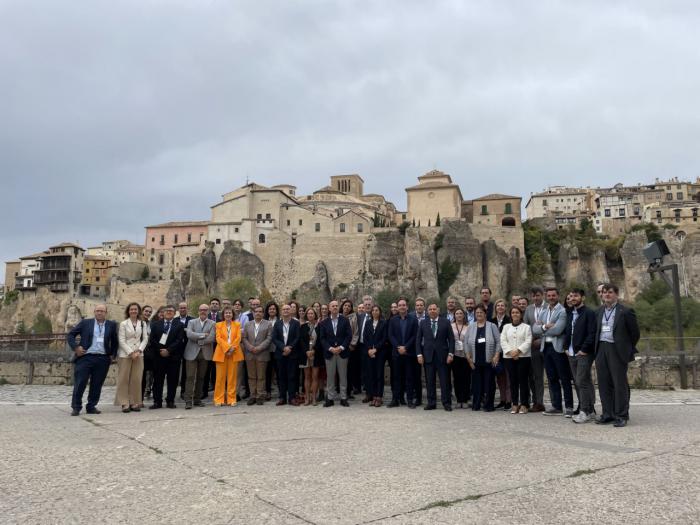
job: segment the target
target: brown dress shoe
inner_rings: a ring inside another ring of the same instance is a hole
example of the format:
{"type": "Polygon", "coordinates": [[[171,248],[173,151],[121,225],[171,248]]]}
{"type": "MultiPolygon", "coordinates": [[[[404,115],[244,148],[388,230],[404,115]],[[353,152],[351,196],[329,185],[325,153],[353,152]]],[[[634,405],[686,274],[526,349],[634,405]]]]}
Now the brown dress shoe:
{"type": "Polygon", "coordinates": [[[299,406],[302,404],[296,399],[294,399],[290,401],[289,404],[293,406],[299,406]]]}
{"type": "Polygon", "coordinates": [[[374,399],[369,397],[370,396],[366,396],[362,399],[362,403],[369,403],[374,401],[374,399]]]}
{"type": "Polygon", "coordinates": [[[530,412],[543,412],[545,411],[545,407],[543,405],[539,404],[534,404],[530,410],[530,412]]]}
{"type": "Polygon", "coordinates": [[[247,405],[250,406],[256,404],[256,399],[252,397],[247,400],[247,405]]]}

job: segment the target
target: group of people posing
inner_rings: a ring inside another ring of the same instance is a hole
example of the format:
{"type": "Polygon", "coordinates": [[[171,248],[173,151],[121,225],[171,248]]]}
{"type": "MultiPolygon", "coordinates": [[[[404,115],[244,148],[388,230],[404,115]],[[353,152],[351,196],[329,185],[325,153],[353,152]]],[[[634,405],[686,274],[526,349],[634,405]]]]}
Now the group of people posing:
{"type": "Polygon", "coordinates": [[[532,288],[530,298],[518,296],[491,302],[491,289],[483,287],[479,302],[468,296],[461,307],[455,297],[447,298],[446,311],[417,297],[410,312],[407,299],[399,298],[387,314],[367,295],[357,307],[348,298],[305,306],[293,300],[280,306],[273,301],[263,307],[258,298],[250,297],[246,312],[241,301],[213,299],[199,306],[196,318],[188,315],[186,303],[164,306],[153,312],[152,307],[130,303],[120,324],[106,319],[106,305],[96,306],[93,319],[84,319],[68,334],[68,343],[74,351],[74,386],[71,415],[80,414],[84,392],[89,382],[87,413],[98,413],[99,395],[111,362],[118,362],[116,403],[124,412],[139,411],[152,376],[152,409],[162,409],[164,387],[167,383],[166,407],[174,409],[178,384],[187,409],[202,406],[212,389],[215,406],[233,406],[245,399],[248,405],[261,405],[272,399],[273,375],[277,384],[278,405],[316,405],[319,400],[328,408],[337,402],[344,407],[364,391],[362,402],[376,408],[384,405],[385,369],[389,363],[391,390],[390,409],[404,405],[412,409],[422,405],[424,379],[426,395],[425,410],[437,409],[437,382],[443,409],[452,412],[453,394],[458,407],[491,412],[500,408],[514,414],[533,412],[569,417],[578,424],[594,420],[595,390],[591,373],[594,362],[603,412],[595,421],[623,428],[629,419],[628,363],[633,360],[640,334],[634,311],[618,302],[619,289],[613,284],[599,284],[597,291],[603,305],[596,310],[586,307],[584,290],[571,289],[561,304],[557,288],[532,288]],[[548,380],[551,408],[544,407],[544,375],[548,380]],[[500,404],[495,405],[495,393],[498,388],[500,404]],[[579,404],[574,410],[574,390],[579,404]]]}

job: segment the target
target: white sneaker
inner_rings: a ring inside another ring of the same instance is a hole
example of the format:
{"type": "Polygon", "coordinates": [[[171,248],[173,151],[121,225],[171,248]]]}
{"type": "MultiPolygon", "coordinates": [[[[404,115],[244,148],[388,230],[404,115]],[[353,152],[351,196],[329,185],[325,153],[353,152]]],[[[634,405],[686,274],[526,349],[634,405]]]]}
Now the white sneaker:
{"type": "Polygon", "coordinates": [[[580,411],[578,415],[574,415],[572,419],[574,423],[577,423],[581,424],[589,422],[592,420],[592,416],[588,414],[587,415],[584,411],[580,411]]]}

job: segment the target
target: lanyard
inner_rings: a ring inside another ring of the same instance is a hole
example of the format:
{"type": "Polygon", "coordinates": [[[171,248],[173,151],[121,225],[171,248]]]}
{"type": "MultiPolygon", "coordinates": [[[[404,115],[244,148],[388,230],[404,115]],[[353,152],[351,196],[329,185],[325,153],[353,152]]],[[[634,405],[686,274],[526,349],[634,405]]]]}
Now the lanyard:
{"type": "Polygon", "coordinates": [[[459,328],[456,322],[455,325],[457,328],[457,333],[458,339],[461,339],[461,334],[464,329],[464,325],[463,325],[460,327],[459,328]]]}
{"type": "Polygon", "coordinates": [[[617,304],[612,309],[608,310],[607,307],[604,312],[604,324],[609,324],[610,319],[615,312],[617,304]]]}
{"type": "Polygon", "coordinates": [[[104,323],[100,324],[101,323],[97,323],[98,331],[98,336],[103,336],[104,330],[104,323]]]}

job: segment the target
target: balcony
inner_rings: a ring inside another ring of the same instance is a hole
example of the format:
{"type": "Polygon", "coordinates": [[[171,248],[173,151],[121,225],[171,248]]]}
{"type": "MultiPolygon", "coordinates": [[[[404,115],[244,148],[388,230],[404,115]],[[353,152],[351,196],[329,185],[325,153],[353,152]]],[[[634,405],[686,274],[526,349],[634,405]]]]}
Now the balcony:
{"type": "Polygon", "coordinates": [[[69,282],[69,269],[63,269],[59,270],[55,269],[43,269],[35,271],[34,276],[34,284],[36,285],[45,286],[57,283],[64,283],[67,285],[69,282]]]}

